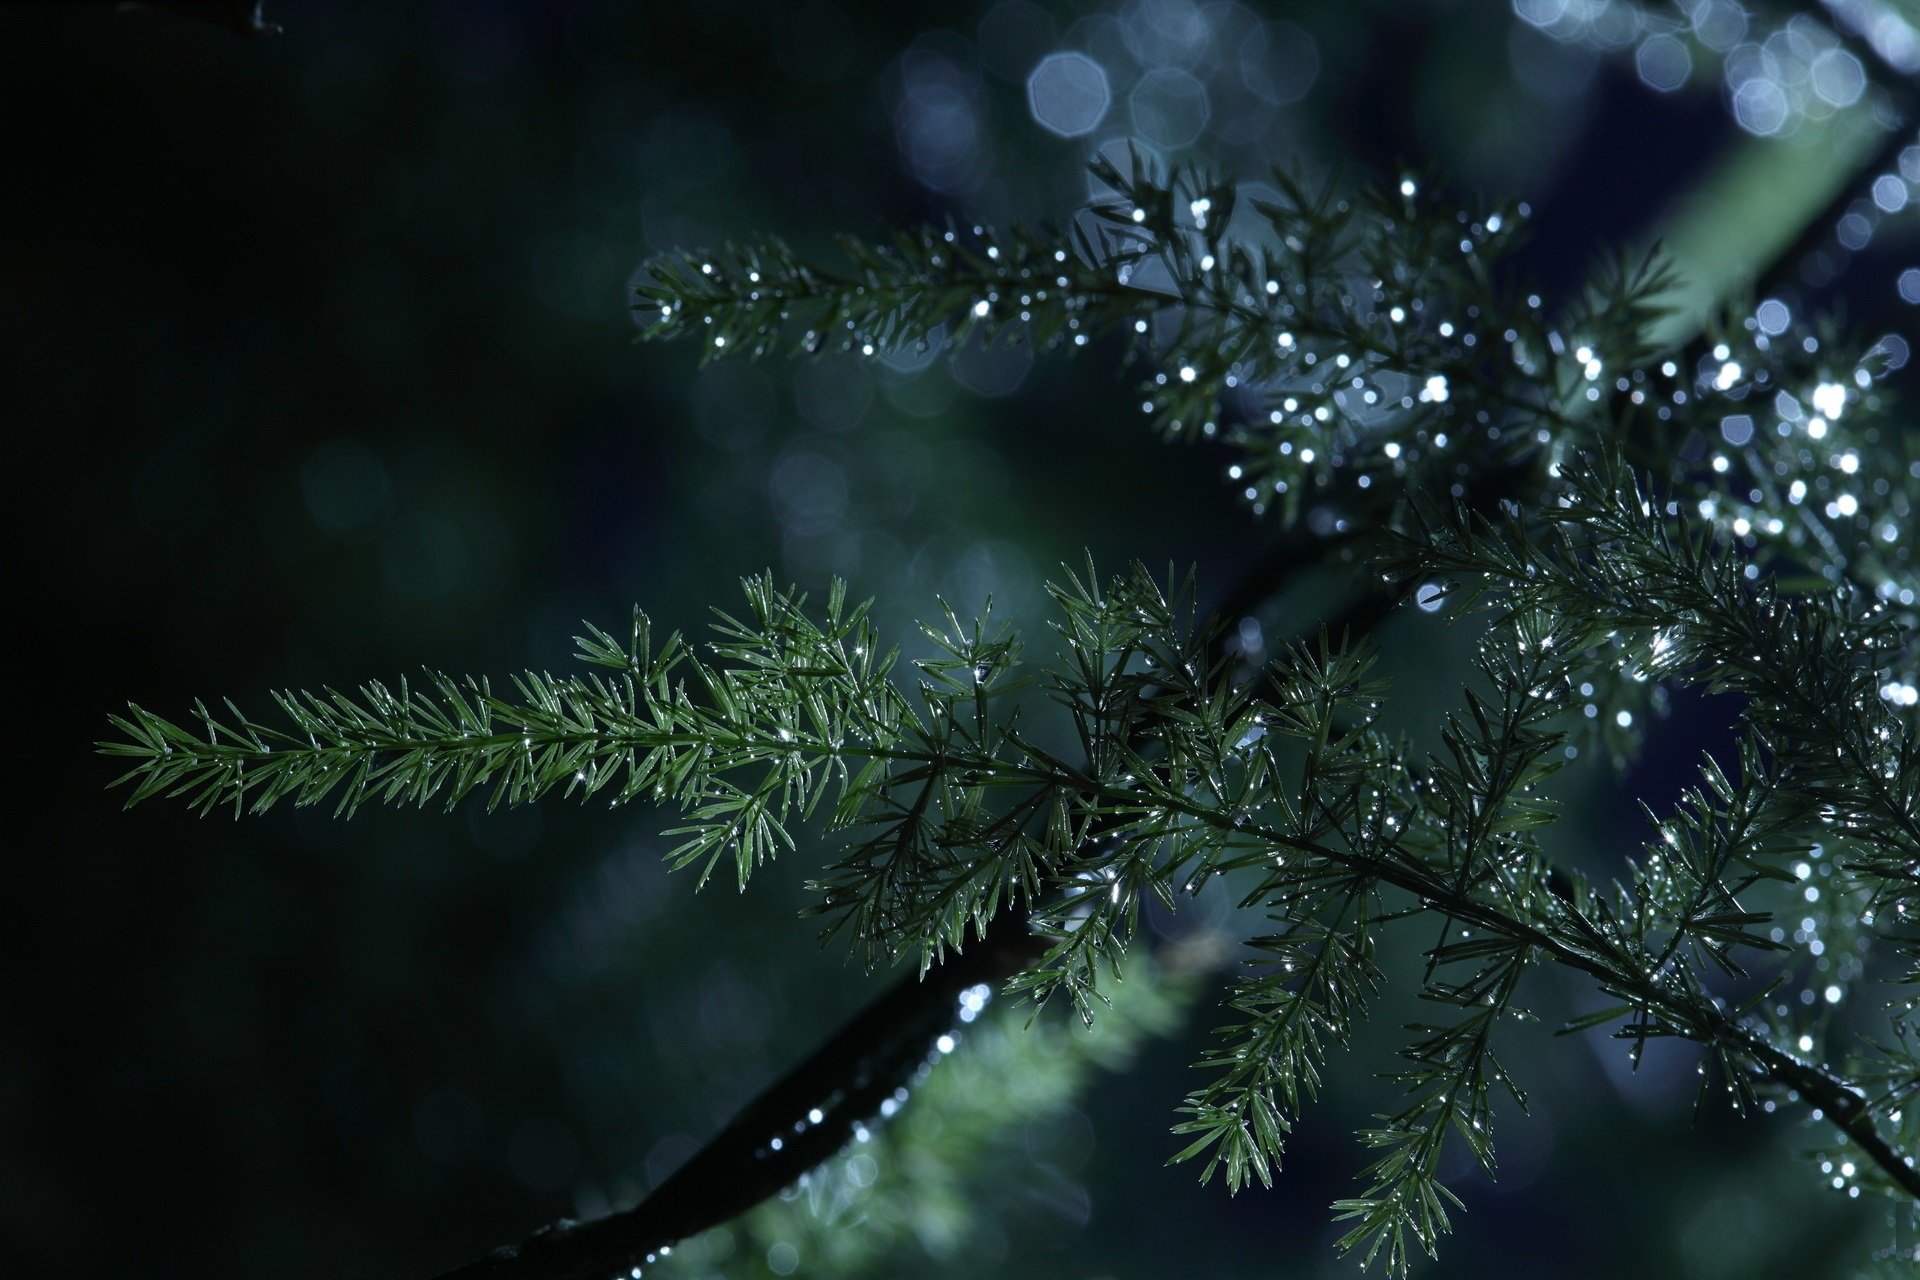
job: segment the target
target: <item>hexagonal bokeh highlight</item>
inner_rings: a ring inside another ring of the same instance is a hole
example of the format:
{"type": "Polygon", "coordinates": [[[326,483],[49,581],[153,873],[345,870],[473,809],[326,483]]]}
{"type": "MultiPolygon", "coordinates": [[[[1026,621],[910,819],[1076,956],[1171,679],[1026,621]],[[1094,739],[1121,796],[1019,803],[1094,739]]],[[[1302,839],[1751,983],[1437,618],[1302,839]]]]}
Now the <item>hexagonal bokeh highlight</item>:
{"type": "Polygon", "coordinates": [[[1808,66],[1809,77],[1815,93],[1829,105],[1840,108],[1850,107],[1861,97],[1866,87],[1865,72],[1858,59],[1844,49],[1830,47],[1816,55],[1808,66]]]}
{"type": "Polygon", "coordinates": [[[1674,36],[1658,33],[1641,44],[1636,53],[1637,70],[1641,81],[1658,92],[1671,93],[1684,86],[1692,70],[1691,55],[1686,45],[1674,36]]]}
{"type": "Polygon", "coordinates": [[[1732,107],[1737,123],[1749,132],[1759,136],[1769,136],[1781,133],[1790,119],[1791,105],[1783,88],[1773,80],[1756,74],[1735,87],[1732,93],[1732,107]]]}
{"type": "Polygon", "coordinates": [[[1205,85],[1187,72],[1171,68],[1158,68],[1144,76],[1132,92],[1130,100],[1135,131],[1145,140],[1161,148],[1171,150],[1191,145],[1205,128],[1210,117],[1210,103],[1205,85]]]}
{"type": "Polygon", "coordinates": [[[1068,51],[1049,54],[1038,63],[1028,79],[1027,87],[1031,114],[1042,127],[1061,137],[1077,137],[1091,132],[1103,119],[1111,104],[1111,90],[1105,70],[1086,54],[1068,51]]]}

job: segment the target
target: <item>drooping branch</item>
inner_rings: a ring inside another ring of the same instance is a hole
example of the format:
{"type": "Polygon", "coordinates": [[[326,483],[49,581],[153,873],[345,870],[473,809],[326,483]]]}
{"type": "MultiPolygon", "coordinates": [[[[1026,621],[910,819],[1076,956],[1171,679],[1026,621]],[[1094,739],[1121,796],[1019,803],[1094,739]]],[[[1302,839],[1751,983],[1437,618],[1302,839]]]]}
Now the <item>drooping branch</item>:
{"type": "Polygon", "coordinates": [[[635,1208],[586,1222],[554,1224],[523,1241],[445,1273],[439,1280],[604,1280],[637,1272],[675,1244],[734,1217],[789,1186],[851,1142],[860,1126],[878,1123],[894,1106],[911,1077],[939,1052],[937,1041],[953,1027],[956,1009],[976,1009],[1006,978],[1039,956],[1037,941],[1023,928],[995,930],[931,970],[897,981],[794,1069],[770,1086],[635,1208]]]}

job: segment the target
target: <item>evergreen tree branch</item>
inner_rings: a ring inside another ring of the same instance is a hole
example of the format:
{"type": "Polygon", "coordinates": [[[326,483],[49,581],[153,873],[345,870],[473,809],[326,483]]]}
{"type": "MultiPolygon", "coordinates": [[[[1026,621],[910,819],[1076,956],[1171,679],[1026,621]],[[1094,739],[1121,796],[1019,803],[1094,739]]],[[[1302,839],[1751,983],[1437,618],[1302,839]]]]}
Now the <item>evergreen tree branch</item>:
{"type": "Polygon", "coordinates": [[[1738,558],[1717,553],[1710,538],[1676,532],[1666,513],[1613,458],[1602,457],[1596,465],[1567,467],[1568,496],[1544,512],[1553,532],[1543,541],[1514,519],[1502,534],[1462,521],[1412,552],[1419,567],[1436,574],[1465,574],[1502,584],[1516,602],[1551,610],[1574,627],[1583,646],[1630,633],[1625,652],[1650,675],[1674,675],[1751,698],[1744,716],[1792,766],[1794,782],[1826,806],[1840,833],[1892,848],[1905,858],[1920,859],[1920,751],[1885,694],[1883,678],[1891,665],[1908,657],[1904,634],[1881,601],[1861,609],[1855,592],[1843,585],[1823,599],[1786,600],[1769,580],[1750,580],[1738,558]]]}
{"type": "MultiPolygon", "coordinates": [[[[636,1267],[742,1167],[741,1196],[819,1156],[873,1101],[859,1090],[924,1054],[927,1030],[952,1014],[949,983],[983,965],[1041,1000],[1058,990],[1091,1019],[1149,893],[1170,906],[1215,876],[1262,868],[1255,892],[1280,929],[1255,943],[1270,962],[1229,1000],[1237,1016],[1178,1127],[1234,1187],[1269,1178],[1285,1132],[1382,976],[1371,965],[1378,928],[1427,915],[1439,922],[1422,994],[1463,1011],[1404,1050],[1408,1105],[1362,1137],[1379,1151],[1363,1194],[1335,1206],[1358,1223],[1342,1244],[1404,1271],[1411,1241],[1431,1251],[1453,1197],[1436,1176],[1449,1130],[1490,1170],[1490,1086],[1519,1091],[1495,1059],[1491,1036],[1529,964],[1544,958],[1587,974],[1622,1003],[1629,1041],[1676,1035],[1701,1043],[1741,1103],[1753,1086],[1790,1090],[1834,1122],[1893,1190],[1920,1199],[1898,1117],[1915,1060],[1899,1020],[1891,1047],[1840,1072],[1795,1057],[1752,997],[1730,1012],[1708,979],[1745,977],[1735,949],[1782,950],[1743,898],[1795,879],[1784,859],[1833,843],[1850,884],[1821,910],[1835,928],[1856,901],[1920,979],[1920,943],[1897,931],[1920,910],[1915,742],[1887,705],[1909,651],[1894,607],[1912,573],[1900,556],[1861,554],[1845,524],[1876,530],[1911,510],[1897,439],[1877,435],[1865,378],[1826,383],[1832,367],[1756,342],[1651,372],[1642,338],[1665,280],[1653,261],[1619,261],[1555,320],[1498,282],[1491,262],[1513,242],[1519,210],[1458,220],[1414,183],[1353,200],[1276,175],[1282,198],[1256,207],[1265,227],[1234,232],[1236,189],[1190,171],[1159,177],[1138,158],[1096,169],[1116,194],[1066,231],[921,230],[880,249],[849,242],[847,271],[807,264],[775,241],[659,260],[640,295],[661,312],[647,337],[701,334],[707,354],[764,354],[797,328],[805,351],[983,339],[1077,346],[1117,328],[1154,369],[1142,405],[1166,434],[1223,437],[1242,449],[1230,475],[1256,510],[1346,509],[1303,545],[1313,557],[1365,545],[1370,524],[1403,538],[1393,595],[1437,574],[1493,597],[1500,612],[1471,691],[1424,770],[1377,732],[1364,647],[1287,650],[1260,692],[1193,616],[1190,587],[1161,589],[1138,570],[1102,590],[1092,574],[1054,589],[1067,654],[1041,681],[1072,723],[1082,760],[1041,749],[1012,710],[1018,639],[947,613],[914,701],[896,689],[864,618],[836,586],[818,623],[798,595],[752,579],[744,619],[722,615],[709,661],[670,638],[656,657],[642,614],[626,646],[594,630],[582,656],[615,674],[521,676],[508,697],[475,680],[280,697],[290,730],[198,709],[198,730],[133,707],[103,751],[127,761],[134,802],[159,793],[255,813],[279,803],[522,803],[551,793],[677,803],[675,865],[732,866],[741,884],[811,819],[846,850],[820,881],[821,909],[873,962],[912,949],[921,969],[739,1119],[653,1200],[603,1226],[554,1228],[520,1255],[636,1267]],[[1687,679],[1748,696],[1735,778],[1712,761],[1616,902],[1550,867],[1531,832],[1554,815],[1532,795],[1578,718],[1572,688],[1628,702],[1632,676],[1687,679]],[[1718,418],[1748,386],[1811,387],[1838,470],[1896,480],[1817,512],[1779,487],[1770,437],[1736,453],[1754,497],[1722,508],[1713,476],[1680,475],[1673,492],[1738,538],[1878,597],[1791,598],[1643,491],[1610,451],[1589,467],[1578,451],[1608,441],[1645,466],[1718,418]],[[748,1149],[821,1085],[862,1082],[774,1159],[748,1149]],[[1421,522],[1418,502],[1452,498],[1462,514],[1421,522]]],[[[1380,617],[1377,590],[1352,616],[1380,617]]]]}
{"type": "Polygon", "coordinates": [[[782,348],[796,329],[801,352],[831,347],[864,353],[967,338],[1075,347],[1117,328],[1151,369],[1141,406],[1166,436],[1222,438],[1245,453],[1234,475],[1251,507],[1297,515],[1304,495],[1329,485],[1340,468],[1386,480],[1412,472],[1444,490],[1462,456],[1493,467],[1537,450],[1540,436],[1572,446],[1598,439],[1601,370],[1632,366],[1648,354],[1642,338],[1671,277],[1656,258],[1608,260],[1589,289],[1552,321],[1536,296],[1517,296],[1495,276],[1498,262],[1520,242],[1526,214],[1515,206],[1466,217],[1408,177],[1397,189],[1345,196],[1335,179],[1313,186],[1280,169],[1269,176],[1279,198],[1249,201],[1252,216],[1240,215],[1238,185],[1186,168],[1163,174],[1135,150],[1124,167],[1103,157],[1092,169],[1114,198],[1097,202],[1067,229],[919,228],[881,246],[842,241],[850,270],[804,261],[776,239],[652,260],[635,309],[653,318],[642,339],[698,338],[705,356],[760,355],[782,348]]]}
{"type": "MultiPolygon", "coordinates": [[[[1636,490],[1593,488],[1602,472],[1573,469],[1564,519],[1612,547],[1632,540],[1630,578],[1467,527],[1422,549],[1429,568],[1475,572],[1508,588],[1545,577],[1490,637],[1481,663],[1503,710],[1491,716],[1475,696],[1448,734],[1449,757],[1418,779],[1370,725],[1377,700],[1364,650],[1293,650],[1274,667],[1267,697],[1236,684],[1226,663],[1204,668],[1185,589],[1162,590],[1138,570],[1099,590],[1090,576],[1055,589],[1067,655],[1047,676],[1082,745],[1084,766],[1042,749],[994,710],[1018,651],[1010,638],[947,617],[947,656],[922,665],[922,717],[889,688],[863,613],[831,592],[824,625],[807,621],[797,597],[751,579],[749,619],[719,621],[721,666],[693,660],[676,640],[652,657],[643,620],[626,647],[595,631],[582,644],[588,659],[621,671],[615,680],[523,676],[519,703],[490,698],[478,682],[438,681],[438,697],[374,690],[364,699],[283,697],[294,732],[208,718],[199,734],[139,711],[107,751],[133,759],[134,796],[179,792],[198,805],[320,801],[342,787],[341,803],[458,797],[491,780],[496,797],[522,800],[559,788],[678,800],[691,821],[675,859],[711,867],[728,852],[743,878],[816,809],[829,830],[879,829],[884,866],[855,853],[829,877],[826,910],[848,913],[859,940],[888,954],[911,947],[929,964],[984,929],[1008,894],[1022,896],[1048,949],[1016,983],[1041,998],[1063,989],[1086,1017],[1098,1006],[1099,973],[1125,948],[1140,901],[1149,892],[1168,902],[1237,867],[1272,864],[1262,891],[1294,921],[1310,919],[1333,887],[1402,890],[1419,908],[1485,936],[1434,948],[1434,963],[1479,965],[1464,983],[1428,981],[1429,996],[1469,1011],[1409,1049],[1416,1100],[1368,1140],[1385,1148],[1367,1195],[1342,1205],[1362,1219],[1350,1242],[1404,1264],[1406,1237],[1431,1249],[1447,1196],[1435,1179],[1441,1131],[1462,1132],[1481,1159],[1488,1084],[1504,1081],[1488,1037],[1533,952],[1593,975],[1641,1019],[1633,1035],[1674,1034],[1706,1044],[1724,1063],[1817,1099],[1872,1161],[1894,1155],[1844,1081],[1776,1051],[1693,981],[1674,981],[1674,946],[1650,955],[1645,921],[1657,915],[1710,945],[1752,944],[1716,889],[1677,914],[1647,892],[1625,923],[1602,901],[1556,895],[1529,831],[1550,815],[1526,796],[1559,736],[1537,724],[1602,626],[1674,625],[1664,592],[1696,591],[1687,608],[1720,629],[1669,642],[1687,661],[1722,645],[1711,679],[1743,681],[1765,729],[1764,697],[1791,698],[1765,661],[1802,631],[1764,631],[1780,615],[1738,593],[1742,579],[1703,544],[1676,544],[1645,521],[1636,490]],[[886,910],[861,912],[864,890],[884,886],[886,910]],[[1776,642],[1749,658],[1755,624],[1776,642]],[[1514,570],[1515,556],[1560,572],[1514,570]]],[[[1261,1175],[1253,1150],[1278,1152],[1279,1112],[1254,1106],[1250,1141],[1209,1111],[1233,1176],[1261,1175]]],[[[1814,652],[1845,668],[1880,630],[1816,627],[1814,652]]],[[[1893,793],[1828,779],[1822,805],[1855,804],[1868,816],[1893,793]]],[[[1318,1051],[1292,1031],[1258,1025],[1248,1032],[1305,1061],[1318,1051]]],[[[1804,787],[1811,767],[1785,746],[1777,751],[1804,787]]],[[[1893,1184],[1910,1186],[1912,1168],[1882,1166],[1893,1184]]],[[[1886,749],[1912,757],[1911,733],[1886,749]]]]}

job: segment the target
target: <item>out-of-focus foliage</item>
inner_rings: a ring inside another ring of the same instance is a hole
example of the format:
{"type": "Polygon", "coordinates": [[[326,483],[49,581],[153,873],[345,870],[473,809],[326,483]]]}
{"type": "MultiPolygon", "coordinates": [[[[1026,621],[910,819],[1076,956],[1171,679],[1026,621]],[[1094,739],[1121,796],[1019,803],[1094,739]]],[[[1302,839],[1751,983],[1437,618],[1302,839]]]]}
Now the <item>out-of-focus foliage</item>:
{"type": "Polygon", "coordinates": [[[899,1114],[873,1130],[861,1129],[852,1149],[803,1178],[790,1192],[735,1221],[677,1247],[655,1275],[711,1279],[786,1275],[889,1276],[917,1270],[930,1259],[964,1272],[1007,1264],[1008,1240],[1000,1219],[1029,1205],[1086,1196],[1077,1175],[1091,1152],[1084,1131],[1089,1119],[1073,1106],[1095,1070],[1118,1071],[1132,1067],[1143,1038],[1168,1036],[1180,1024],[1209,947],[1203,941],[1171,956],[1172,968],[1144,954],[1129,959],[1124,980],[1109,985],[1101,1017],[1087,1028],[1052,1019],[1037,1020],[1016,1001],[997,1004],[941,1044],[952,1060],[930,1064],[921,1083],[896,1097],[899,1114]]]}

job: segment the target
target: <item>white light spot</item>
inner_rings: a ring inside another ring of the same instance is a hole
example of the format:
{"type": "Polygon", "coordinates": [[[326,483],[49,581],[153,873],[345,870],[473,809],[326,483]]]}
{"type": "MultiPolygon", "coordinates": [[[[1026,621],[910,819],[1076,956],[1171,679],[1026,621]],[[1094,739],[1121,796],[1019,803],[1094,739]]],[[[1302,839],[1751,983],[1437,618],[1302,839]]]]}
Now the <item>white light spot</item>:
{"type": "Polygon", "coordinates": [[[1817,413],[1828,419],[1837,419],[1843,414],[1846,404],[1846,389],[1843,384],[1830,382],[1819,384],[1810,398],[1817,413]]]}

